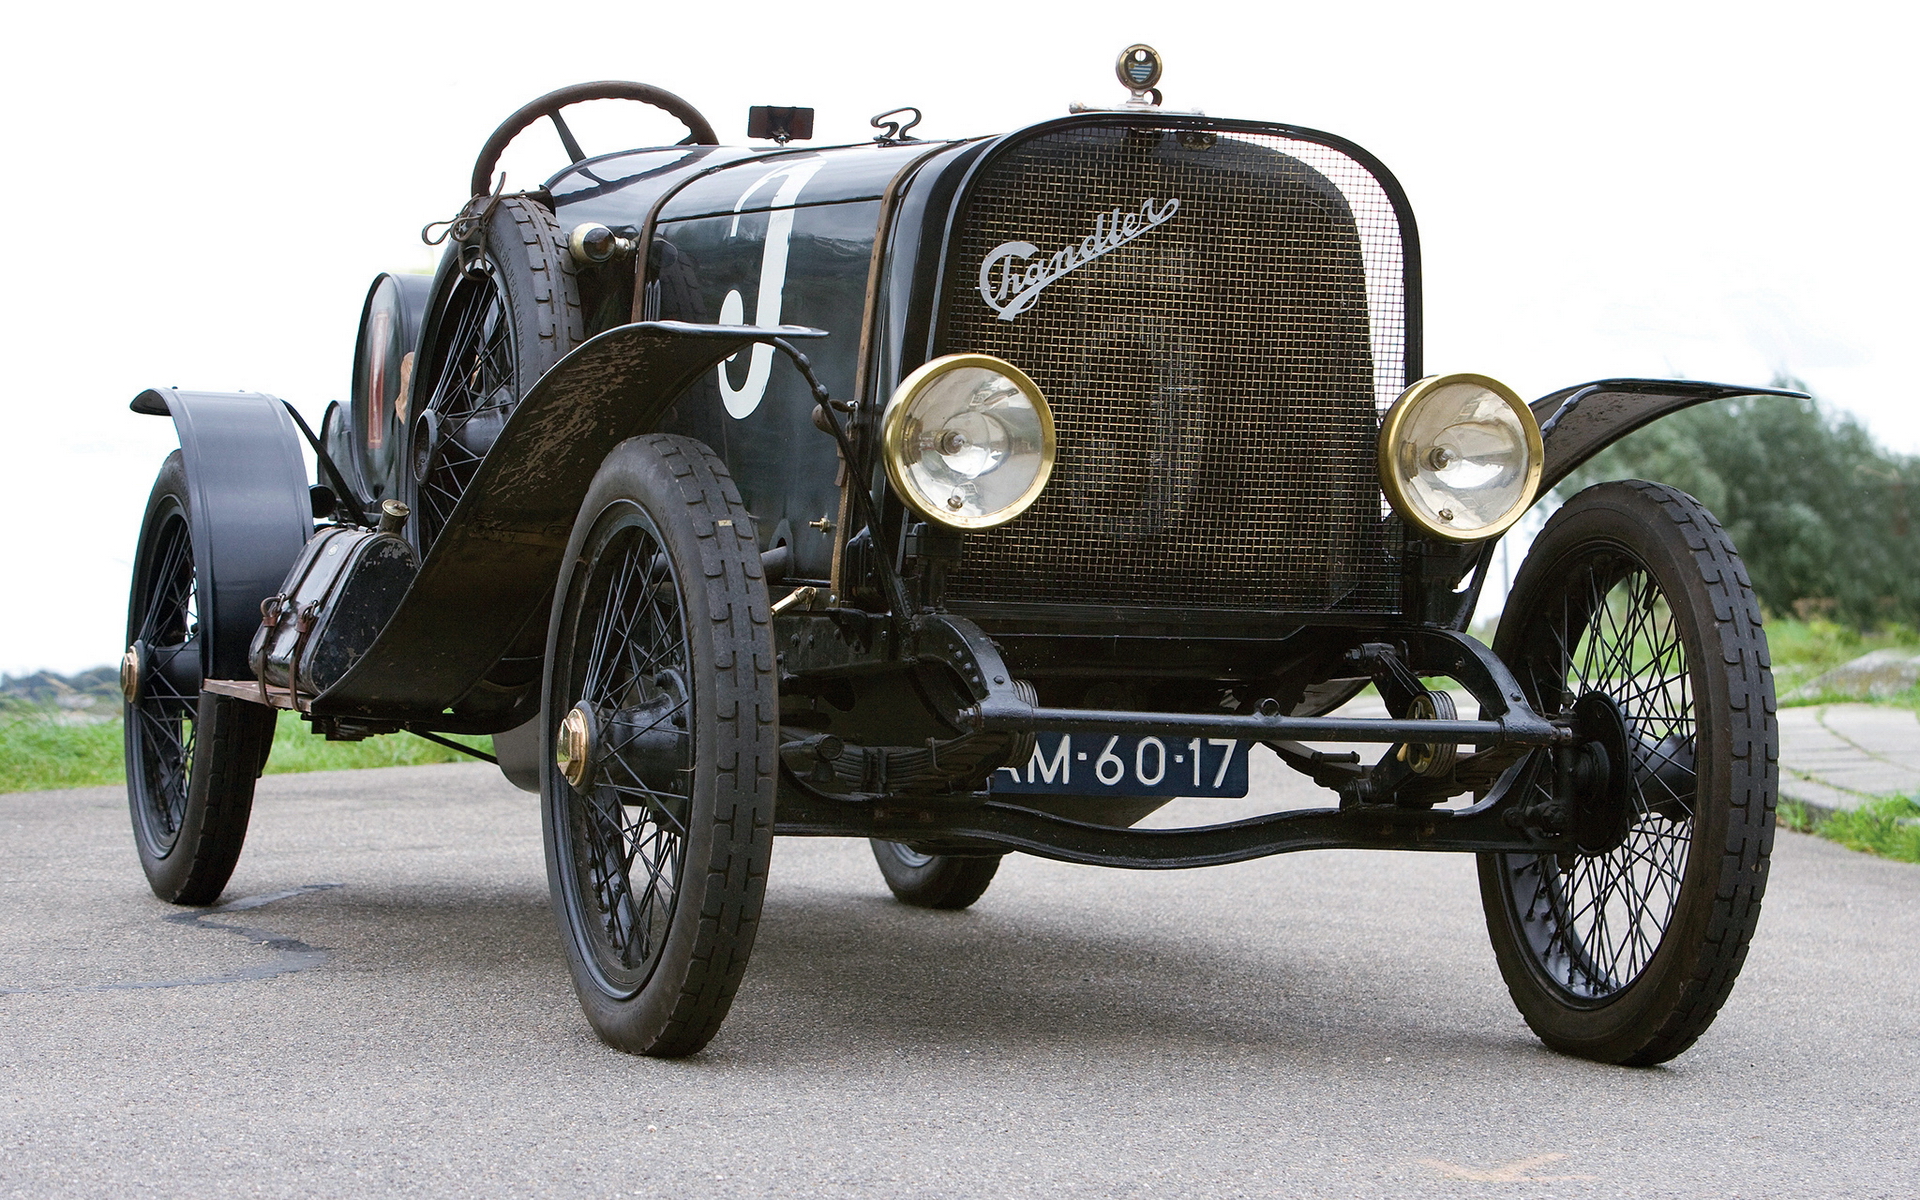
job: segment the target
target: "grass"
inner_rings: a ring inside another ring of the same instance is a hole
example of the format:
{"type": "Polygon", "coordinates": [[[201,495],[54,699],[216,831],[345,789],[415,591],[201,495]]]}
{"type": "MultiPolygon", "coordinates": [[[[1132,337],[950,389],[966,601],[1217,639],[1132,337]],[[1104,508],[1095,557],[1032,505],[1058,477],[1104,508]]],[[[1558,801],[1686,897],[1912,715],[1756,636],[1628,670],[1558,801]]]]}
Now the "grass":
{"type": "MultiPolygon", "coordinates": [[[[124,778],[121,722],[117,719],[84,724],[61,722],[45,711],[0,717],[0,793],[120,784],[124,778]]],[[[329,742],[311,733],[309,727],[293,713],[281,712],[267,774],[442,763],[466,760],[466,756],[408,734],[387,735],[360,742],[329,742]]],[[[490,738],[465,737],[455,739],[489,752],[490,738]]]]}
{"type": "Polygon", "coordinates": [[[1856,694],[1824,690],[1810,695],[1786,699],[1786,688],[1778,689],[1781,697],[1779,702],[1782,707],[1802,707],[1833,704],[1858,704],[1863,703],[1910,709],[1920,713],[1920,685],[1888,696],[1864,697],[1856,694]]]}
{"type": "Polygon", "coordinates": [[[114,782],[123,778],[122,726],[117,720],[90,724],[63,724],[41,715],[9,716],[0,725],[0,792],[44,790],[90,786],[114,782]]]}
{"type": "MultiPolygon", "coordinates": [[[[121,724],[117,719],[89,724],[56,720],[56,711],[13,702],[0,709],[0,793],[118,784],[123,780],[121,724]]],[[[1868,632],[1816,618],[1810,620],[1774,616],[1766,621],[1777,689],[1782,694],[1865,653],[1882,648],[1910,648],[1920,653],[1920,631],[1899,624],[1868,632]]],[[[331,743],[313,735],[296,715],[282,711],[267,774],[440,763],[462,760],[465,756],[408,734],[387,735],[357,743],[331,743]]],[[[1893,797],[1871,802],[1857,810],[1815,818],[1801,804],[1783,800],[1778,813],[1784,827],[1818,834],[1851,848],[1906,862],[1920,863],[1920,807],[1911,798],[1893,797]]],[[[1881,702],[1920,710],[1920,687],[1881,702]]],[[[490,749],[490,738],[457,738],[482,750],[490,749]]],[[[1824,696],[1793,703],[1826,703],[1854,698],[1824,696]]],[[[1473,632],[1490,641],[1491,622],[1473,632]]]]}
{"type": "MultiPolygon", "coordinates": [[[[1776,690],[1781,697],[1824,673],[1878,649],[1906,649],[1920,654],[1920,630],[1896,623],[1865,631],[1819,618],[1803,619],[1769,614],[1765,623],[1776,690]]],[[[1791,706],[1861,701],[1857,696],[1825,692],[1811,697],[1781,702],[1791,706]]],[[[1920,710],[1920,685],[1904,693],[1870,702],[1920,710]]],[[[1475,623],[1472,632],[1479,639],[1491,645],[1498,621],[1488,619],[1475,623]]]]}
{"type": "Polygon", "coordinates": [[[1920,864],[1920,804],[1906,796],[1892,796],[1870,801],[1859,808],[1815,816],[1801,803],[1789,801],[1780,804],[1777,816],[1780,824],[1787,828],[1813,833],[1852,849],[1904,862],[1920,864]]]}
{"type": "MultiPolygon", "coordinates": [[[[273,752],[265,772],[269,774],[431,764],[473,760],[467,756],[406,733],[370,738],[360,742],[330,742],[311,733],[309,727],[292,712],[281,712],[273,752]]],[[[490,737],[455,736],[451,739],[491,754],[492,750],[490,737]]]]}
{"type": "MultiPolygon", "coordinates": [[[[1920,652],[1920,630],[1894,622],[1868,631],[1815,617],[1809,620],[1769,613],[1764,620],[1777,690],[1784,693],[1832,669],[1875,650],[1894,648],[1920,652]]],[[[1487,618],[1474,622],[1471,633],[1490,646],[1498,626],[1497,618],[1487,618]]]]}

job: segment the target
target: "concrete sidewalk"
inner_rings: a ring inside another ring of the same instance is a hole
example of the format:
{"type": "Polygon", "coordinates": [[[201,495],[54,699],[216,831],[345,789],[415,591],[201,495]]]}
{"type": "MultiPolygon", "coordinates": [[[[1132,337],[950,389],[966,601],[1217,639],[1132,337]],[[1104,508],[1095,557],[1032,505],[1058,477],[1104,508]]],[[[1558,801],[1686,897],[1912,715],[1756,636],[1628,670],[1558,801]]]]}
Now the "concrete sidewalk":
{"type": "Polygon", "coordinates": [[[1860,703],[1848,703],[1783,708],[1777,713],[1780,736],[1780,796],[1801,803],[1817,814],[1858,807],[1870,799],[1893,794],[1920,796],[1920,719],[1912,709],[1860,703]]]}

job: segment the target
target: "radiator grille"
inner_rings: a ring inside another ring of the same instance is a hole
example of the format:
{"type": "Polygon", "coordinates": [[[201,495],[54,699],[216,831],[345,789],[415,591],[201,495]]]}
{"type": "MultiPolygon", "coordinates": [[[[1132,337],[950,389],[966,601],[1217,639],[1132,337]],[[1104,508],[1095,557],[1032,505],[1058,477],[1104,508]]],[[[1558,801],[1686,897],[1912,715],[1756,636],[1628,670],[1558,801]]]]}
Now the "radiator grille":
{"type": "Polygon", "coordinates": [[[939,351],[1001,355],[1031,373],[1055,408],[1060,458],[1048,490],[1031,511],[1004,528],[967,537],[966,560],[948,581],[950,598],[1292,611],[1397,612],[1400,525],[1383,510],[1374,456],[1378,416],[1407,383],[1406,285],[1400,224],[1385,189],[1363,165],[1334,148],[1277,134],[1195,130],[1131,115],[1121,123],[1080,124],[1041,132],[995,158],[975,178],[958,214],[946,272],[939,351]]]}

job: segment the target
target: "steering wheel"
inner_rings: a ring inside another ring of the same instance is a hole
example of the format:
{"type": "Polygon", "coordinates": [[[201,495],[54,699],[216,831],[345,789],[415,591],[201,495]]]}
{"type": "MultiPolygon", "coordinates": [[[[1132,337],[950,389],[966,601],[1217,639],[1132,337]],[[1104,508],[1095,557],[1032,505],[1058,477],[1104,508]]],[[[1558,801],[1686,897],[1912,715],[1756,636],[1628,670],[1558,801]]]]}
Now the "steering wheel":
{"type": "Polygon", "coordinates": [[[475,164],[471,180],[471,194],[478,196],[491,192],[491,177],[500,157],[514,137],[543,116],[552,121],[572,162],[577,163],[588,157],[559,113],[563,108],[590,100],[619,99],[641,102],[660,108],[681,121],[690,134],[677,145],[718,145],[718,138],[708,121],[687,101],[665,90],[642,83],[622,81],[601,81],[574,85],[552,91],[523,106],[498,127],[485,143],[475,164]]]}

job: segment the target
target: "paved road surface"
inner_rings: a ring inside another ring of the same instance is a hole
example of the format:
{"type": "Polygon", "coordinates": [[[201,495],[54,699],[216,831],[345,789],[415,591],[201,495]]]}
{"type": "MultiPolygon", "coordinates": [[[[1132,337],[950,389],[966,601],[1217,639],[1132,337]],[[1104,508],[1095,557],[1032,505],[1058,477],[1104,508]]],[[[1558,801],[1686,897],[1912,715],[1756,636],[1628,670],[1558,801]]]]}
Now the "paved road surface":
{"type": "Polygon", "coordinates": [[[890,902],[862,844],[782,840],[758,951],[731,1020],[705,1055],[678,1063],[629,1058],[601,1047],[578,1018],[550,923],[534,801],[479,764],[267,778],[227,912],[187,915],[152,900],[137,869],[117,789],[0,796],[0,987],[0,1029],[0,1195],[865,1196],[1915,1196],[1920,1174],[1920,871],[1783,833],[1766,912],[1740,987],[1703,1043],[1668,1068],[1626,1071],[1556,1057],[1532,1041],[1496,977],[1467,857],[1316,852],[1197,872],[1130,875],[1014,857],[973,911],[929,914],[890,902]]]}

